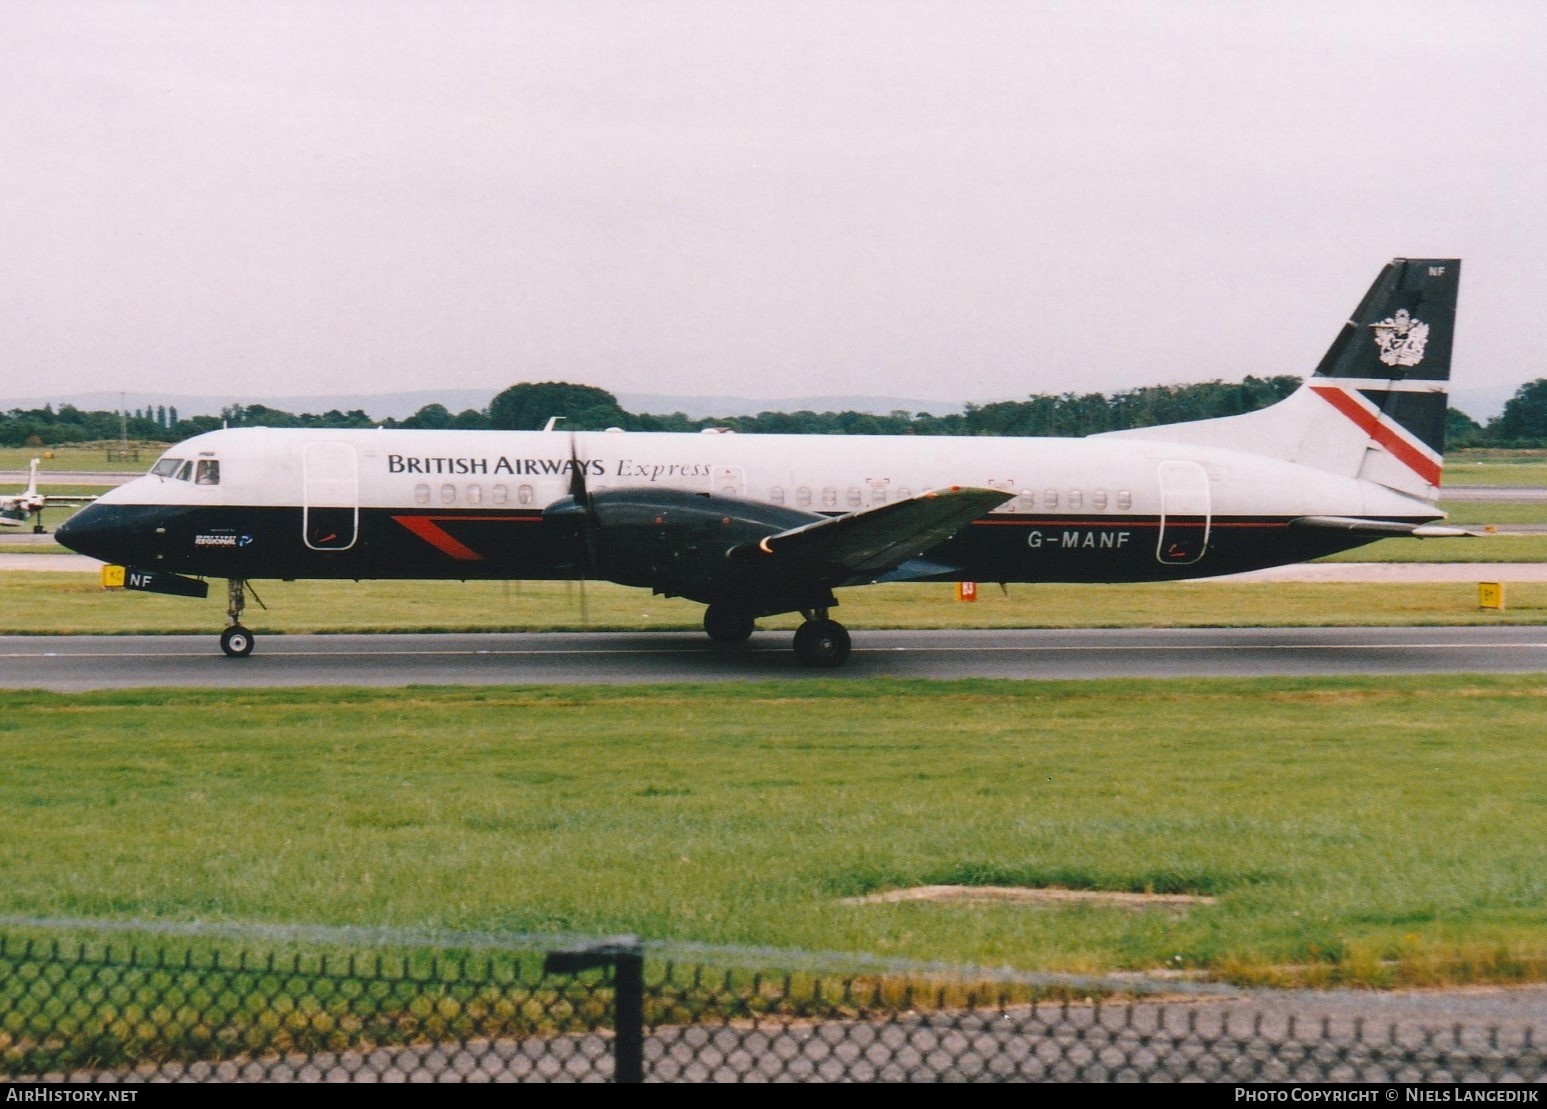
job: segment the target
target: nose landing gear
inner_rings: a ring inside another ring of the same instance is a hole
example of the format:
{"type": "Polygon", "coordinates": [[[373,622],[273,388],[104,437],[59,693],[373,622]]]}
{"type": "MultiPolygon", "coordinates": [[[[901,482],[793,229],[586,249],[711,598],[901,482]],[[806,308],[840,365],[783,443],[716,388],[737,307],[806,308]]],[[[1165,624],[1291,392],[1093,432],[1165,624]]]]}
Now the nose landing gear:
{"type": "Polygon", "coordinates": [[[220,641],[222,651],[229,657],[244,658],[252,653],[255,643],[255,635],[239,623],[245,606],[245,597],[248,586],[246,579],[228,579],[228,606],[227,610],[228,626],[221,634],[220,641]]]}

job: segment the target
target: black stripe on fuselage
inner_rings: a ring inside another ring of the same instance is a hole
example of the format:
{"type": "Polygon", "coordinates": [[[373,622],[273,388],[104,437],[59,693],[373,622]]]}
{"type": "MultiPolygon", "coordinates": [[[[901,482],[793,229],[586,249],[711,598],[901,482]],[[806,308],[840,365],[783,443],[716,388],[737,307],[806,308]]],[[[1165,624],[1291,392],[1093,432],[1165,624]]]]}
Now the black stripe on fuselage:
{"type": "MultiPolygon", "coordinates": [[[[315,549],[302,540],[302,510],[288,507],[213,507],[95,505],[88,530],[65,536],[71,547],[104,561],[197,576],[268,579],[566,579],[580,576],[574,533],[547,522],[534,510],[361,509],[354,535],[333,533],[338,549],[315,549]]],[[[1154,516],[1079,514],[997,514],[975,521],[923,557],[954,569],[951,578],[1010,582],[1138,582],[1206,577],[1307,560],[1370,543],[1373,538],[1344,532],[1294,527],[1283,517],[1216,517],[1208,522],[1206,537],[1202,518],[1174,517],[1163,522],[1154,516]]]]}

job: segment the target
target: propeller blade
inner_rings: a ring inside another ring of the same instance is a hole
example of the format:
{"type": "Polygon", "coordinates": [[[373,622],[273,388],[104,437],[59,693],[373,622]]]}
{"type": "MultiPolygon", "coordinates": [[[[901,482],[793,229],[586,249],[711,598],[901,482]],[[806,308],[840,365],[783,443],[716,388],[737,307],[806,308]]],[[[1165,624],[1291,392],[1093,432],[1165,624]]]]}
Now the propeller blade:
{"type": "Polygon", "coordinates": [[[585,506],[588,516],[590,512],[590,506],[585,477],[585,469],[579,458],[577,443],[575,438],[572,434],[570,438],[571,452],[571,467],[569,487],[569,494],[585,506]]]}
{"type": "Polygon", "coordinates": [[[578,445],[575,436],[571,433],[570,440],[571,450],[570,495],[581,509],[581,520],[579,531],[581,560],[580,595],[581,623],[583,627],[588,627],[587,580],[596,574],[600,563],[598,548],[599,522],[594,505],[587,488],[585,466],[578,454],[578,445]]]}

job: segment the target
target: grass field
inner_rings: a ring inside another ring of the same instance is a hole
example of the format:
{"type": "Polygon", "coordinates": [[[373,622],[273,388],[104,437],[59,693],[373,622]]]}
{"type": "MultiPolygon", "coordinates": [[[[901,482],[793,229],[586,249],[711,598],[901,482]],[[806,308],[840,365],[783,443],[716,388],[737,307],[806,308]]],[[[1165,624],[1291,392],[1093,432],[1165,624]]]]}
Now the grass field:
{"type": "Polygon", "coordinates": [[[60,916],[330,923],[645,935],[649,938],[846,951],[1068,971],[1197,967],[1254,981],[1399,983],[1547,978],[1547,771],[1540,756],[1547,698],[1538,677],[1425,677],[1412,679],[1034,683],[798,682],[723,687],[211,691],[8,695],[0,808],[8,814],[0,913],[60,916]],[[1212,894],[1219,902],[1183,913],[980,904],[839,904],[842,897],[925,883],[1002,884],[1212,894]]]}
{"type": "MultiPolygon", "coordinates": [[[[1547,622],[1547,583],[1508,583],[1505,612],[1478,610],[1476,584],[1333,584],[1184,582],[1153,585],[1028,585],[980,588],[977,603],[958,603],[950,584],[874,586],[841,591],[836,615],[851,628],[1295,626],[1343,625],[1532,624],[1547,622]]],[[[395,582],[261,582],[256,585],[269,610],[249,604],[243,623],[261,633],[598,629],[698,629],[703,608],[690,602],[654,597],[643,591],[591,582],[583,612],[579,587],[571,583],[395,582]]],[[[215,633],[224,626],[224,588],[218,581],[205,601],[100,588],[96,574],[8,572],[0,575],[0,634],[215,633]]],[[[759,620],[760,629],[794,629],[801,617],[791,614],[759,620]]]]}
{"type": "Polygon", "coordinates": [[[1444,482],[1448,485],[1514,486],[1547,487],[1547,450],[1539,449],[1505,450],[1469,449],[1448,452],[1444,465],[1444,482]]]}
{"type": "Polygon", "coordinates": [[[1488,525],[1547,524],[1547,499],[1540,503],[1524,502],[1475,502],[1441,501],[1440,508],[1447,513],[1446,523],[1463,526],[1488,525]]]}
{"type": "Polygon", "coordinates": [[[109,457],[109,450],[118,450],[116,441],[110,444],[78,445],[51,447],[0,447],[0,471],[26,471],[33,457],[41,460],[40,481],[46,484],[48,471],[86,471],[131,472],[148,470],[150,466],[165,449],[166,444],[130,443],[130,449],[139,451],[138,461],[109,457]]]}
{"type": "Polygon", "coordinates": [[[1418,540],[1404,538],[1384,540],[1318,560],[1326,562],[1392,562],[1415,563],[1518,562],[1547,562],[1547,533],[1418,540]]]}

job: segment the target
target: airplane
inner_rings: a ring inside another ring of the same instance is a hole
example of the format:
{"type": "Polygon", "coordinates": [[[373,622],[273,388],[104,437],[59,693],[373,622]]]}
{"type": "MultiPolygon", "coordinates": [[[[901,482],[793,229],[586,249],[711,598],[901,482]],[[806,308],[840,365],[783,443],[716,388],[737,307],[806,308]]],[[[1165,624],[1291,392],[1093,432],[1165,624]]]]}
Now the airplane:
{"type": "Polygon", "coordinates": [[[1273,406],[1241,415],[1093,435],[1082,439],[531,431],[232,429],[205,433],[171,447],[145,475],[109,492],[57,529],[57,539],[77,551],[125,567],[128,588],[203,597],[210,577],[227,579],[226,655],[245,658],[255,639],[241,621],[250,579],[600,579],[705,603],[704,630],[717,644],[741,644],[761,616],[800,611],[793,651],[807,667],[838,667],[850,653],[849,633],[831,615],[839,588],[878,582],[1145,582],[1209,577],[1313,559],[1391,536],[1438,537],[1471,534],[1439,523],[1438,500],[1460,261],[1398,258],[1385,266],[1312,375],[1295,393],[1273,406]]]}
{"type": "Polygon", "coordinates": [[[50,505],[78,505],[92,503],[96,498],[92,496],[83,496],[43,494],[37,490],[37,475],[41,459],[33,458],[30,463],[28,487],[19,494],[0,495],[0,527],[20,527],[25,525],[30,517],[33,521],[32,531],[37,535],[45,532],[42,521],[43,510],[50,505]]]}

